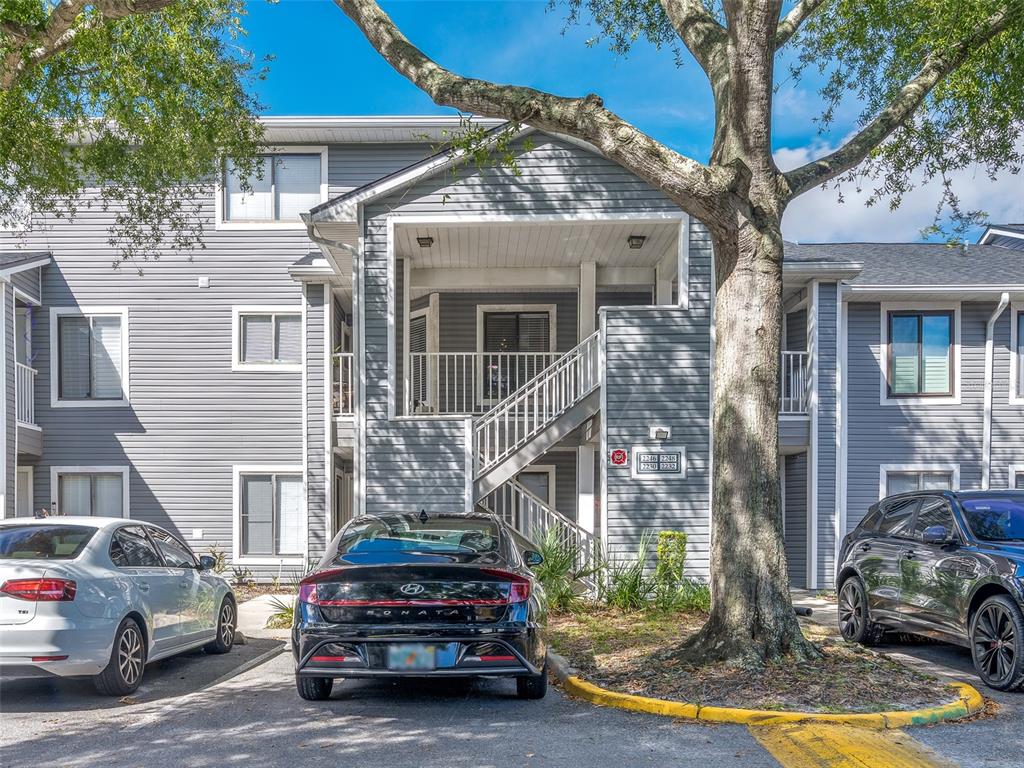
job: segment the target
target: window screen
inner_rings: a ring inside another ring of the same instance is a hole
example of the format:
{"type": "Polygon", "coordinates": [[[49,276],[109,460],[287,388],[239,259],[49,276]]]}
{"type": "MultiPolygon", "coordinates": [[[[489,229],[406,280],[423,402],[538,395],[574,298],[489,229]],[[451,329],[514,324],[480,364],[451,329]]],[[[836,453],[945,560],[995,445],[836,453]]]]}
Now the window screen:
{"type": "Polygon", "coordinates": [[[61,515],[85,515],[122,517],[123,513],[123,477],[121,473],[60,473],[58,477],[58,510],[61,515]]]}
{"type": "Polygon", "coordinates": [[[301,314],[278,314],[240,314],[240,362],[252,364],[256,363],[269,364],[301,364],[301,314]]]}
{"type": "Polygon", "coordinates": [[[58,319],[59,397],[63,400],[119,400],[123,398],[122,377],[122,318],[118,316],[63,316],[58,319]]]}
{"type": "Polygon", "coordinates": [[[244,555],[264,555],[268,556],[301,555],[305,549],[305,513],[303,485],[301,477],[297,475],[244,475],[241,480],[242,508],[241,512],[242,536],[242,550],[244,555]]]}

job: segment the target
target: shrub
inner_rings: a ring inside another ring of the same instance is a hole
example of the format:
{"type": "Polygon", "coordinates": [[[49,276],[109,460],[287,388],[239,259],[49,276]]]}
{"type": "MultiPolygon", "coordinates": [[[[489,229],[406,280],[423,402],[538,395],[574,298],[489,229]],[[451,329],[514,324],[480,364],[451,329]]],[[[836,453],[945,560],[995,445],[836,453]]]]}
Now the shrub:
{"type": "Polygon", "coordinates": [[[683,582],[686,559],[687,534],[679,531],[662,531],[658,533],[656,555],[655,579],[659,588],[672,589],[677,587],[683,582]]]}
{"type": "Polygon", "coordinates": [[[574,609],[579,604],[582,581],[594,575],[595,569],[588,564],[586,555],[578,545],[564,539],[557,528],[551,528],[546,532],[538,547],[544,561],[532,570],[545,591],[549,608],[556,611],[566,611],[574,609]]]}
{"type": "Polygon", "coordinates": [[[213,558],[215,562],[212,570],[219,575],[224,573],[228,567],[228,557],[226,552],[215,543],[208,548],[207,554],[213,558]]]}
{"type": "Polygon", "coordinates": [[[232,570],[231,584],[235,587],[245,587],[252,583],[252,573],[250,569],[241,567],[234,567],[232,570]]]}
{"type": "Polygon", "coordinates": [[[286,601],[274,596],[271,600],[274,611],[268,618],[266,625],[267,628],[287,628],[292,626],[294,619],[294,601],[286,601]]]}
{"type": "Polygon", "coordinates": [[[619,557],[604,561],[602,565],[603,577],[599,581],[599,598],[608,605],[624,610],[636,610],[647,607],[649,601],[656,591],[656,582],[648,574],[648,555],[651,537],[646,532],[641,538],[636,555],[631,558],[619,557]]]}

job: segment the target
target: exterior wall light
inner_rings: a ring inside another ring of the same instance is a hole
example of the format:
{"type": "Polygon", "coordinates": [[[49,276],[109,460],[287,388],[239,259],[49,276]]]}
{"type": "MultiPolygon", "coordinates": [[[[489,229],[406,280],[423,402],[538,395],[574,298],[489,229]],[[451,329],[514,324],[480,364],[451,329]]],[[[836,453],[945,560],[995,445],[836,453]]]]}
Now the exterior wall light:
{"type": "Polygon", "coordinates": [[[429,236],[421,236],[416,238],[418,245],[422,248],[430,248],[433,244],[433,238],[429,236]]]}
{"type": "Polygon", "coordinates": [[[630,249],[641,249],[645,242],[647,236],[641,235],[630,235],[627,239],[628,244],[630,249]]]}

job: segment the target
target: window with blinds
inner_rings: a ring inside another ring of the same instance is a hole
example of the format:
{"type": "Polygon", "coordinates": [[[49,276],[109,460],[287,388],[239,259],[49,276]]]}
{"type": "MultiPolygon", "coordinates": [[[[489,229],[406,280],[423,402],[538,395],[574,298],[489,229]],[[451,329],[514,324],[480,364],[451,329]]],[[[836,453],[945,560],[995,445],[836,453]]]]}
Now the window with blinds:
{"type": "Polygon", "coordinates": [[[225,168],[224,191],[224,221],[249,222],[300,221],[300,214],[321,203],[322,159],[320,154],[281,154],[261,156],[256,174],[248,179],[248,188],[244,188],[233,163],[229,160],[225,168]]]}
{"type": "Polygon", "coordinates": [[[58,513],[62,515],[110,516],[118,517],[123,516],[123,474],[116,473],[58,473],[58,513]]]}
{"type": "Polygon", "coordinates": [[[68,315],[58,317],[58,395],[60,400],[124,400],[122,381],[122,316],[100,316],[68,315]]]}
{"type": "Polygon", "coordinates": [[[429,381],[427,351],[427,318],[424,314],[410,319],[409,323],[410,383],[410,393],[412,405],[414,411],[428,403],[429,399],[428,393],[429,381]]]}
{"type": "Polygon", "coordinates": [[[484,314],[484,352],[490,353],[511,352],[526,352],[541,353],[550,351],[550,319],[547,312],[493,312],[484,314]]]}
{"type": "Polygon", "coordinates": [[[239,362],[245,364],[301,364],[301,313],[256,313],[250,314],[244,313],[239,315],[239,362]]]}
{"type": "Polygon", "coordinates": [[[888,389],[889,397],[924,396],[950,396],[953,392],[953,333],[954,313],[949,311],[906,312],[889,312],[888,319],[889,344],[888,389]]]}
{"type": "Polygon", "coordinates": [[[899,471],[886,473],[886,495],[925,490],[938,490],[951,489],[953,477],[951,472],[945,471],[899,471]]]}
{"type": "Polygon", "coordinates": [[[244,556],[282,556],[303,555],[305,548],[305,521],[302,478],[298,475],[274,474],[241,475],[241,551],[244,556]]]}

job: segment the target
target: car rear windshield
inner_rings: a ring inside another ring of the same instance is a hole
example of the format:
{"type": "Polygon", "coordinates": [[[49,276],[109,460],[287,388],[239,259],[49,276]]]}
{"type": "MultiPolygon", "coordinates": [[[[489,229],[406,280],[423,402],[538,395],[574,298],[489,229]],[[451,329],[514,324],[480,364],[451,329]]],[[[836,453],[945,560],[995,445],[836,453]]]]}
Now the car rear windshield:
{"type": "Polygon", "coordinates": [[[95,533],[95,528],[83,526],[32,524],[0,527],[0,559],[39,559],[70,560],[79,556],[95,533]]]}
{"type": "Polygon", "coordinates": [[[475,556],[497,552],[499,545],[499,531],[496,523],[486,518],[429,517],[422,519],[417,515],[398,514],[353,521],[338,543],[338,556],[358,554],[407,552],[429,554],[447,554],[475,556]]]}
{"type": "Polygon", "coordinates": [[[961,505],[970,528],[976,538],[988,541],[1024,541],[1024,496],[1017,498],[1004,495],[993,495],[982,497],[973,497],[961,499],[961,505]]]}

